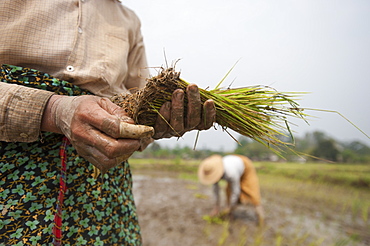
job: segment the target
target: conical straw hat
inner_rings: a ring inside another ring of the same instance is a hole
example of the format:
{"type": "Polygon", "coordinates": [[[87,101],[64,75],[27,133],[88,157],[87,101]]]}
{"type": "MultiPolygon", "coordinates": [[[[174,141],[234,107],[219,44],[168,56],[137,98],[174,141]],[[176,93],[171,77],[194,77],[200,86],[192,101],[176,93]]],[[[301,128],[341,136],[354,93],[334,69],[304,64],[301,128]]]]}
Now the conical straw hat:
{"type": "Polygon", "coordinates": [[[198,169],[198,177],[201,183],[205,185],[213,184],[220,180],[223,175],[224,171],[222,160],[222,156],[218,155],[212,155],[202,161],[198,169]]]}

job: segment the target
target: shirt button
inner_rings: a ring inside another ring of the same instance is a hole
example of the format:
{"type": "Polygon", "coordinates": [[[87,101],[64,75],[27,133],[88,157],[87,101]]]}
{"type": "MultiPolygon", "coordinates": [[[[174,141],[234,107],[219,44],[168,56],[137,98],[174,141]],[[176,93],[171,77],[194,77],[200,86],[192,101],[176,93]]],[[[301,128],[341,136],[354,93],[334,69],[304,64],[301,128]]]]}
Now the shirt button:
{"type": "Polygon", "coordinates": [[[24,138],[28,138],[28,134],[24,133],[20,133],[20,137],[24,138]]]}
{"type": "Polygon", "coordinates": [[[66,67],[67,71],[72,72],[74,71],[74,67],[72,66],[68,66],[66,67]]]}
{"type": "Polygon", "coordinates": [[[83,32],[81,27],[78,27],[78,32],[81,34],[83,32]]]}

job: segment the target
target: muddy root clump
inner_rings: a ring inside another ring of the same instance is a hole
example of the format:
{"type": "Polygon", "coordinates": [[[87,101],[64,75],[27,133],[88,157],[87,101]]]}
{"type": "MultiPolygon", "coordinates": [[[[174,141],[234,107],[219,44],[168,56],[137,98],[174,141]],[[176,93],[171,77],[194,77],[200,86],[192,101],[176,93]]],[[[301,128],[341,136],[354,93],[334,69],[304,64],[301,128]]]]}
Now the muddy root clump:
{"type": "Polygon", "coordinates": [[[172,67],[167,69],[162,69],[158,75],[147,79],[147,84],[143,89],[139,90],[132,94],[122,94],[116,95],[111,98],[112,102],[125,109],[129,116],[138,124],[150,126],[154,126],[157,118],[160,107],[167,101],[171,101],[172,93],[177,89],[181,89],[185,90],[188,84],[188,83],[180,79],[180,72],[176,72],[172,67]]]}

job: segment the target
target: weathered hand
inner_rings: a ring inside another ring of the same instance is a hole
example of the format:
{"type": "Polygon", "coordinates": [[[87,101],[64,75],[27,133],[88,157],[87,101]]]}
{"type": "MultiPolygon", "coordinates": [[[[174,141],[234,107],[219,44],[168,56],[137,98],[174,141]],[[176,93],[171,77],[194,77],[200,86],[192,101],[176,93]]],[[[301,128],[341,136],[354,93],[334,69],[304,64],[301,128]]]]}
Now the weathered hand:
{"type": "Polygon", "coordinates": [[[216,109],[213,100],[207,100],[202,106],[198,86],[194,84],[190,84],[186,89],[186,93],[188,100],[187,111],[187,115],[185,115],[184,108],[184,100],[185,92],[179,88],[173,92],[171,102],[165,102],[160,109],[159,112],[161,116],[158,116],[154,129],[155,129],[155,133],[153,137],[155,139],[175,137],[180,137],[185,133],[192,130],[207,130],[212,126],[216,119],[216,109]]]}
{"type": "Polygon", "coordinates": [[[92,96],[80,96],[72,97],[55,95],[51,97],[46,107],[43,117],[41,130],[50,131],[64,134],[68,138],[79,154],[93,164],[103,173],[130,157],[133,153],[141,148],[141,139],[150,137],[154,133],[153,128],[139,125],[133,125],[133,120],[127,116],[124,110],[111,102],[109,99],[92,96]]]}

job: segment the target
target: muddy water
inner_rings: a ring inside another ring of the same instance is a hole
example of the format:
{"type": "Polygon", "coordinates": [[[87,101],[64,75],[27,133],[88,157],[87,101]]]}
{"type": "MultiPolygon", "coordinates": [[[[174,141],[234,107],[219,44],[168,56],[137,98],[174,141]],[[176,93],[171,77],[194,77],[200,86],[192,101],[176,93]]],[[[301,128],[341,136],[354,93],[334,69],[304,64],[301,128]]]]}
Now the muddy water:
{"type": "Polygon", "coordinates": [[[365,239],[356,241],[350,240],[347,236],[348,225],[344,226],[342,222],[330,218],[323,218],[321,213],[314,210],[314,204],[307,206],[301,206],[313,201],[301,201],[293,199],[284,199],[280,196],[262,190],[262,199],[266,215],[265,226],[257,227],[253,207],[238,207],[234,214],[235,219],[231,221],[225,221],[220,224],[211,224],[202,218],[212,210],[212,198],[211,187],[202,185],[195,181],[177,179],[175,173],[166,172],[140,171],[140,173],[134,173],[134,194],[143,236],[144,246],[167,246],[178,245],[182,246],[205,245],[290,245],[346,245],[361,246],[370,245],[365,239]]]}

